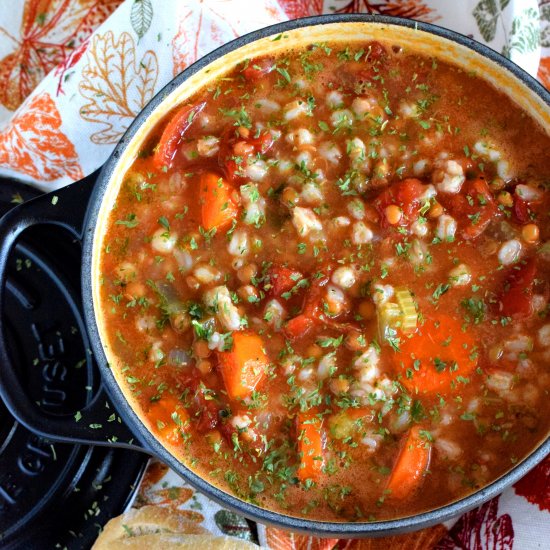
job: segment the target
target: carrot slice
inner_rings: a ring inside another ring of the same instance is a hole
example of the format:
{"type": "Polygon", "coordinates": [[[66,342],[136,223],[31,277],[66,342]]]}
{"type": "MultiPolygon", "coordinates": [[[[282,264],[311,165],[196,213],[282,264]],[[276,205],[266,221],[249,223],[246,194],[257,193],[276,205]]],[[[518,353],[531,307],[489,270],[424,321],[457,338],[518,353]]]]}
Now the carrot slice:
{"type": "Polygon", "coordinates": [[[439,392],[446,393],[454,389],[458,377],[467,378],[476,369],[478,358],[475,348],[475,340],[470,331],[464,332],[459,321],[445,315],[438,315],[436,319],[432,318],[427,320],[413,337],[401,339],[400,352],[393,354],[393,360],[397,370],[403,374],[401,382],[410,392],[429,393],[439,392]]]}
{"type": "Polygon", "coordinates": [[[266,374],[266,369],[269,364],[269,359],[265,353],[262,338],[252,331],[233,332],[233,346],[232,351],[220,352],[219,356],[221,372],[228,396],[232,399],[244,399],[250,396],[255,389],[260,385],[266,374]]]}
{"type": "Polygon", "coordinates": [[[160,400],[151,404],[148,413],[149,419],[151,420],[156,431],[163,439],[173,444],[177,444],[181,442],[179,434],[178,426],[188,420],[188,413],[176,396],[169,394],[164,394],[160,400]],[[177,414],[176,421],[173,417],[177,414]]]}
{"type": "Polygon", "coordinates": [[[413,495],[416,490],[421,486],[423,477],[429,466],[431,451],[431,446],[427,445],[420,435],[420,428],[416,425],[408,433],[404,444],[400,451],[392,471],[386,489],[391,492],[390,498],[402,500],[413,495]]]}
{"type": "Polygon", "coordinates": [[[298,478],[303,482],[309,479],[315,480],[320,474],[323,464],[323,430],[322,421],[314,414],[310,412],[298,413],[296,420],[297,442],[298,453],[300,458],[300,464],[297,471],[298,478]]]}
{"type": "Polygon", "coordinates": [[[188,130],[196,116],[204,109],[207,103],[203,102],[194,106],[185,106],[176,112],[164,130],[154,153],[153,162],[158,169],[164,166],[170,168],[178,147],[182,140],[186,131],[188,130]]]}
{"type": "Polygon", "coordinates": [[[238,214],[238,207],[232,197],[233,189],[223,178],[214,173],[207,172],[201,175],[200,186],[200,201],[202,205],[202,224],[205,229],[209,231],[214,228],[219,230],[228,227],[238,214]]]}

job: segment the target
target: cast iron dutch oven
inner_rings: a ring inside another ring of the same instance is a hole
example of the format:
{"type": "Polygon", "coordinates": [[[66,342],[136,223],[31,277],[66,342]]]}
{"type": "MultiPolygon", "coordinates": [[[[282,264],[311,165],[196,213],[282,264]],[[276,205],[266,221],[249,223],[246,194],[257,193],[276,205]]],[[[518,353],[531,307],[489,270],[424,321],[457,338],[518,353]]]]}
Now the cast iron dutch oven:
{"type": "MultiPolygon", "coordinates": [[[[104,166],[94,186],[84,180],[16,207],[0,220],[0,274],[4,282],[8,254],[18,235],[28,227],[39,224],[57,224],[70,230],[83,244],[81,275],[84,310],[89,338],[102,375],[102,389],[82,412],[78,422],[73,416],[45,417],[25,394],[4,346],[0,350],[0,393],[14,416],[30,429],[53,440],[125,447],[150,453],[165,462],[193,486],[224,506],[255,520],[287,529],[322,536],[355,537],[395,534],[422,528],[447,520],[481,504],[521,478],[550,452],[550,438],[546,438],[528,457],[492,484],[462,499],[431,511],[399,519],[375,522],[337,523],[301,519],[263,509],[225,493],[197,475],[176,459],[152,434],[131,406],[108,363],[108,352],[102,345],[103,328],[94,306],[98,303],[99,265],[100,246],[109,211],[125,172],[151,129],[175,106],[190,97],[197,89],[226,72],[228,68],[245,59],[307,43],[329,41],[349,42],[353,40],[390,40],[419,52],[445,60],[477,73],[510,96],[526,111],[550,131],[550,94],[524,71],[492,50],[464,36],[433,25],[398,18],[354,14],[321,16],[285,22],[248,34],[221,47],[193,64],[166,86],[136,118],[104,166]]],[[[4,320],[0,319],[0,334],[4,334],[4,320]]],[[[0,310],[5,295],[0,293],[0,310]]]]}

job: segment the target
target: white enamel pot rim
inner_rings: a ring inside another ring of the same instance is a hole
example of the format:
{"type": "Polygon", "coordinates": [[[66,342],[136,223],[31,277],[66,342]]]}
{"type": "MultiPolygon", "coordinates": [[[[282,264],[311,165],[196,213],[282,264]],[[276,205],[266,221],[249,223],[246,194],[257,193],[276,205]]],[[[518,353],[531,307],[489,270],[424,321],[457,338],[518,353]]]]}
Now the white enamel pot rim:
{"type": "Polygon", "coordinates": [[[544,441],[525,459],[506,474],[489,485],[460,500],[427,512],[388,521],[342,523],[316,521],[273,512],[245,502],[217,488],[178,461],[153,435],[131,405],[132,397],[117,381],[116,369],[109,368],[108,363],[117,361],[106,348],[102,320],[97,308],[99,292],[99,256],[108,215],[124,173],[129,167],[145,137],[153,126],[176,105],[184,101],[206,82],[219,76],[240,61],[266,53],[275,53],[290,45],[326,41],[350,42],[356,39],[391,41],[457,64],[474,71],[505,91],[525,110],[538,119],[548,132],[550,127],[550,94],[537,82],[521,69],[492,50],[464,36],[434,25],[396,18],[354,14],[321,16],[290,21],[256,31],[225,45],[202,58],[179,75],[160,92],[134,121],[104,167],[96,184],[89,204],[85,223],[82,272],[83,298],[87,326],[94,353],[100,365],[103,380],[118,412],[145,448],[160,458],[196,488],[222,505],[257,521],[294,531],[323,536],[352,537],[377,536],[401,533],[422,528],[448,520],[487,501],[519,479],[550,452],[550,438],[544,441]]]}

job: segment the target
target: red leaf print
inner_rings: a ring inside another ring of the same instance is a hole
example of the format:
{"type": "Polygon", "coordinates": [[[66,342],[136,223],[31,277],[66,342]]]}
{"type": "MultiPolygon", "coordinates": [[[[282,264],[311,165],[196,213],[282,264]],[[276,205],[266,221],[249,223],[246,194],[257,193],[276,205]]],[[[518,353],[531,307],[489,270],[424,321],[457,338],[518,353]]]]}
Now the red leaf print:
{"type": "Polygon", "coordinates": [[[190,4],[190,8],[180,20],[178,31],[172,40],[173,73],[175,76],[201,56],[231,39],[240,35],[227,19],[212,6],[204,1],[190,4]]]}
{"type": "Polygon", "coordinates": [[[46,75],[69,55],[74,49],[79,47],[92,31],[99,24],[120,4],[122,0],[26,0],[19,36],[14,36],[6,29],[0,28],[0,34],[9,39],[14,45],[14,51],[0,60],[0,103],[10,110],[15,110],[46,75]]]}
{"type": "Polygon", "coordinates": [[[538,74],[537,76],[541,83],[548,88],[550,88],[550,56],[541,58],[539,66],[538,74]]]}
{"type": "Polygon", "coordinates": [[[323,12],[323,0],[279,0],[279,3],[289,18],[291,19],[308,16],[318,15],[323,12]]]}
{"type": "Polygon", "coordinates": [[[341,540],[330,550],[433,550],[435,546],[448,531],[443,525],[436,525],[436,526],[418,531],[401,535],[370,539],[363,539],[341,540]]]}
{"type": "Polygon", "coordinates": [[[550,512],[550,455],[545,460],[532,470],[524,477],[514,485],[515,493],[524,497],[531,503],[537,505],[541,511],[545,510],[550,512]]]}
{"type": "Polygon", "coordinates": [[[68,55],[64,60],[56,69],[55,73],[59,78],[56,95],[64,94],[63,87],[63,82],[65,78],[66,73],[70,68],[74,67],[82,57],[86,51],[89,43],[87,38],[79,47],[68,55]]]}
{"type": "Polygon", "coordinates": [[[434,549],[437,550],[512,550],[514,538],[514,531],[511,518],[507,513],[497,517],[499,496],[478,508],[463,515],[455,525],[434,549]]]}
{"type": "Polygon", "coordinates": [[[385,0],[346,0],[344,5],[335,10],[335,13],[346,13],[363,12],[384,15],[398,16],[406,18],[417,19],[429,22],[439,18],[432,15],[433,9],[425,5],[422,0],[403,0],[399,1],[385,0]]]}
{"type": "Polygon", "coordinates": [[[0,166],[9,168],[28,175],[36,179],[51,181],[66,176],[74,180],[81,179],[83,175],[74,146],[60,129],[62,123],[60,115],[54,102],[47,93],[42,93],[32,99],[28,105],[24,105],[21,110],[11,121],[7,128],[0,133],[0,166]]]}
{"type": "Polygon", "coordinates": [[[331,550],[339,540],[336,539],[321,539],[314,537],[305,535],[301,535],[270,527],[266,527],[266,539],[267,545],[270,550],[331,550]]]}

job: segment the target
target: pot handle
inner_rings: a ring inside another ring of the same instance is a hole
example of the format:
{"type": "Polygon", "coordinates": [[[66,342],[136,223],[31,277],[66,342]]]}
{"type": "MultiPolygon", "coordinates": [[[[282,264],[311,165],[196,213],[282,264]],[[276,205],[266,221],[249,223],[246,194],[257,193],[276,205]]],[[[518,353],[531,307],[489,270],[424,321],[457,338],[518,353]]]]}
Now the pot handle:
{"type": "MultiPolygon", "coordinates": [[[[103,385],[89,403],[75,415],[56,416],[50,415],[46,416],[26,394],[4,345],[0,347],[0,394],[11,414],[28,429],[44,438],[61,442],[116,447],[144,451],[129,429],[118,417],[103,385]]],[[[31,226],[43,224],[54,224],[66,229],[81,241],[83,237],[83,227],[87,209],[98,171],[89,176],[62,189],[37,197],[10,210],[0,220],[0,301],[0,311],[3,311],[4,303],[6,272],[9,254],[18,236],[31,226]]],[[[5,334],[4,320],[0,314],[0,336],[5,334]]]]}

